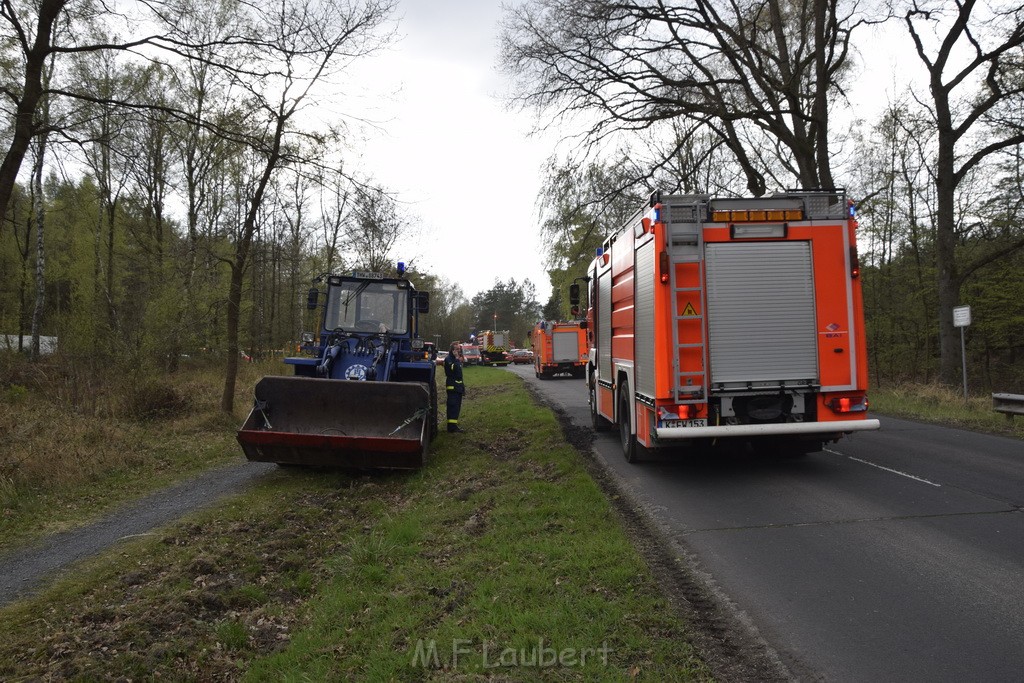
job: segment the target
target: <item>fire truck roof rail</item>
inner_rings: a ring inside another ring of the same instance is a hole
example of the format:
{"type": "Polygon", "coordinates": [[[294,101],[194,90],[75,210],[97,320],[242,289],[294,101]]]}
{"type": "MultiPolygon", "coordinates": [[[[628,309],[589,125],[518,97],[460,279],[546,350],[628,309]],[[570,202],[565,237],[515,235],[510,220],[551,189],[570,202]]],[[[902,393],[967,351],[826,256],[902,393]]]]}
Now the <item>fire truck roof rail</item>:
{"type": "Polygon", "coordinates": [[[805,203],[805,214],[808,219],[842,219],[848,217],[849,211],[847,203],[846,192],[844,188],[835,188],[831,189],[789,189],[782,193],[776,193],[775,197],[798,197],[803,199],[805,203]]]}
{"type": "MultiPolygon", "coordinates": [[[[709,219],[709,206],[714,205],[719,209],[736,208],[751,208],[761,204],[778,206],[781,202],[790,204],[791,208],[802,208],[806,220],[829,220],[844,219],[850,215],[845,188],[820,189],[790,189],[760,198],[740,197],[713,197],[708,194],[668,194],[659,189],[650,194],[648,203],[651,208],[661,203],[663,212],[662,217],[668,223],[698,223],[709,219]]],[[[625,229],[630,229],[648,212],[646,207],[639,210],[623,225],[607,236],[602,245],[606,252],[613,240],[625,229]]]]}

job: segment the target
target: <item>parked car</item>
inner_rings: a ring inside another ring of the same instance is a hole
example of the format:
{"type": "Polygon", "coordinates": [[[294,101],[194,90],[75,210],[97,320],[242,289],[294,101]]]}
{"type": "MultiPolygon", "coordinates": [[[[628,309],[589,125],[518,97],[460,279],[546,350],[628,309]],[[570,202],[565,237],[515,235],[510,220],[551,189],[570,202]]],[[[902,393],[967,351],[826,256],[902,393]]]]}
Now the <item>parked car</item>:
{"type": "Polygon", "coordinates": [[[445,359],[448,354],[448,351],[438,351],[435,362],[438,365],[443,365],[445,359]]]}
{"type": "Polygon", "coordinates": [[[511,362],[514,364],[532,364],[534,361],[534,355],[531,349],[516,349],[512,351],[512,357],[511,362]]]}

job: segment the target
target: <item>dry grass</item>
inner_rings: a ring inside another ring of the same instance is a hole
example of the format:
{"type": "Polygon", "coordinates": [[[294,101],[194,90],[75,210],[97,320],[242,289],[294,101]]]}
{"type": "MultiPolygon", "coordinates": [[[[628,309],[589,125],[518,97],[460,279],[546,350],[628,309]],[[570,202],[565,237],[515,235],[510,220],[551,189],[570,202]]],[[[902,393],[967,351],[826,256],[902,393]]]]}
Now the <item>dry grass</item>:
{"type": "Polygon", "coordinates": [[[1024,419],[1007,420],[1006,416],[993,410],[991,395],[970,396],[965,402],[962,392],[936,384],[905,383],[900,385],[869,389],[870,410],[884,414],[986,432],[1020,437],[1024,438],[1024,419]]]}
{"type": "Polygon", "coordinates": [[[243,411],[248,409],[250,389],[261,372],[254,366],[244,366],[236,402],[238,415],[226,415],[218,408],[224,381],[222,371],[215,363],[190,363],[173,375],[144,374],[136,370],[125,371],[115,366],[93,366],[79,359],[51,356],[34,365],[18,355],[4,354],[0,356],[0,507],[1,546],[16,539],[71,526],[119,502],[233,457],[241,457],[232,439],[243,411]]]}

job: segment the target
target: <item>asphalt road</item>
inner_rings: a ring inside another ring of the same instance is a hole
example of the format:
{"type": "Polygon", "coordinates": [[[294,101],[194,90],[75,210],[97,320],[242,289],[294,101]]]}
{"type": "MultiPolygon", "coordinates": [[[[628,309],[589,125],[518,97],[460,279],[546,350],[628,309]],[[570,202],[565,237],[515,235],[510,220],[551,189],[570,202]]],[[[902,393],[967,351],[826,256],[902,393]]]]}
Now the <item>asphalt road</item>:
{"type": "MultiPolygon", "coordinates": [[[[694,561],[770,645],[797,679],[837,681],[1024,681],[1024,443],[1017,440],[881,417],[881,431],[856,434],[828,447],[828,451],[797,460],[763,460],[743,452],[693,458],[660,457],[633,466],[624,461],[615,432],[603,433],[595,442],[595,452],[684,555],[694,561]]],[[[590,425],[583,379],[536,380],[530,366],[511,366],[579,425],[590,425]]]]}
{"type": "Polygon", "coordinates": [[[146,534],[187,514],[213,504],[223,496],[242,491],[254,480],[276,470],[276,465],[241,461],[214,469],[171,487],[153,493],[120,509],[85,527],[52,535],[30,546],[11,551],[0,557],[0,606],[29,594],[45,582],[59,575],[77,561],[101,552],[121,541],[146,534]]]}

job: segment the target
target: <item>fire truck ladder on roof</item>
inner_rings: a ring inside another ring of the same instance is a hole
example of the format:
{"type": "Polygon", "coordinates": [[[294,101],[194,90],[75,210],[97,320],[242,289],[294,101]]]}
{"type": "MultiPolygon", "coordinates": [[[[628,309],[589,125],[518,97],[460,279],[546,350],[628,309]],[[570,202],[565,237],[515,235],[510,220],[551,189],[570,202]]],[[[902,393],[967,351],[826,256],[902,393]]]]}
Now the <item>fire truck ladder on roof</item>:
{"type": "Polygon", "coordinates": [[[674,322],[672,326],[673,363],[675,380],[673,390],[674,400],[680,404],[693,404],[706,402],[705,392],[707,369],[707,335],[704,317],[704,297],[705,266],[703,252],[702,225],[693,223],[673,226],[668,239],[668,251],[670,262],[670,283],[672,294],[672,313],[674,322]],[[696,270],[696,286],[680,286],[676,264],[696,270]],[[695,350],[699,360],[699,369],[680,367],[680,360],[687,350],[695,350]],[[697,335],[688,335],[690,339],[680,340],[680,326],[683,321],[691,321],[687,328],[699,327],[699,342],[692,339],[697,335]],[[699,302],[693,313],[687,313],[687,306],[680,310],[680,302],[693,299],[699,302]]]}

